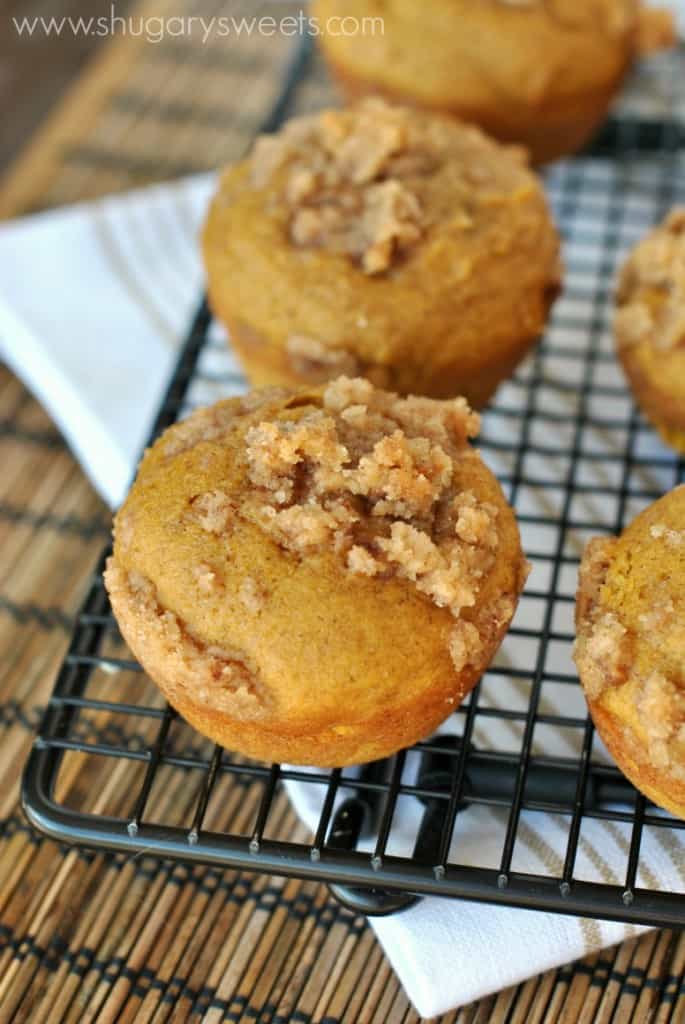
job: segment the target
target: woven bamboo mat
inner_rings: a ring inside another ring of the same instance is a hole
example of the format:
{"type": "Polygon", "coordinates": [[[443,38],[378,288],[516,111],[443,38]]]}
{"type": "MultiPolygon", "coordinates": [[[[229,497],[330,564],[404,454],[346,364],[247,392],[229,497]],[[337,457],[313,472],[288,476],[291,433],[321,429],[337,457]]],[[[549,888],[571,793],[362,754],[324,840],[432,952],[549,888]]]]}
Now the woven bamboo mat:
{"type": "MultiPolygon", "coordinates": [[[[19,808],[19,778],[41,707],[45,705],[83,587],[108,529],[108,516],[41,408],[6,370],[0,370],[0,849],[0,1022],[228,1021],[408,1024],[417,1020],[369,927],[328,899],[326,888],[314,884],[204,868],[175,867],[148,859],[69,850],[37,836],[26,825],[19,808]]],[[[152,43],[141,37],[117,37],[89,68],[0,185],[0,215],[10,216],[215,166],[241,152],[274,97],[291,40],[253,36],[202,41],[197,33],[152,43]]],[[[447,1015],[443,1022],[534,1024],[685,1021],[685,937],[656,931],[447,1015]]],[[[111,807],[127,795],[129,766],[86,770],[74,754],[64,775],[65,798],[82,805],[106,799],[111,807]]],[[[133,17],[225,13],[225,5],[189,0],[148,2],[133,7],[133,17]]],[[[238,825],[253,807],[254,793],[234,787],[220,803],[218,826],[238,825]]],[[[298,99],[299,107],[321,105],[332,95],[323,71],[318,68],[298,99]]],[[[294,837],[300,827],[285,801],[274,811],[279,835],[294,837]]],[[[181,813],[192,794],[167,788],[160,798],[170,814],[181,813]]],[[[97,735],[107,734],[105,717],[86,724],[97,735]]]]}

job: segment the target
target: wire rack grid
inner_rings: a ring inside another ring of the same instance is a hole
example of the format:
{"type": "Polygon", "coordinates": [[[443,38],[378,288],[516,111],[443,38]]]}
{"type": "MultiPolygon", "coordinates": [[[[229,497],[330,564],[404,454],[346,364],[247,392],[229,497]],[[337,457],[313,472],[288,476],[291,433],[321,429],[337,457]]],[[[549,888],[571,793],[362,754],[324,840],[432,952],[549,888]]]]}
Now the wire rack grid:
{"type": "MultiPolygon", "coordinates": [[[[121,644],[102,583],[103,558],[96,570],[24,776],[24,806],[34,826],[64,841],[161,857],[328,881],[341,901],[371,913],[395,912],[423,893],[646,924],[680,926],[685,922],[685,895],[679,887],[659,888],[649,867],[652,848],[667,849],[683,864],[685,825],[650,804],[623,779],[594,733],[571,660],[574,597],[580,553],[588,536],[618,532],[639,510],[685,479],[685,465],[661,444],[635,409],[616,363],[609,329],[614,271],[626,251],[678,200],[685,201],[685,165],[679,153],[684,124],[670,106],[657,122],[625,109],[610,121],[590,154],[559,164],[545,175],[547,191],[565,241],[566,283],[545,338],[486,412],[479,446],[514,504],[533,571],[509,635],[478,687],[436,736],[381,763],[354,769],[317,771],[248,762],[206,742],[174,715],[121,644]],[[101,786],[69,788],[76,765],[100,770],[101,786]],[[602,849],[607,842],[620,851],[622,868],[608,870],[602,849]],[[288,794],[311,832],[281,812],[288,794]],[[125,798],[109,799],[113,779],[124,780],[125,798]],[[541,837],[551,854],[539,855],[541,837]]],[[[153,434],[200,405],[246,388],[220,329],[203,303],[188,334],[153,434]]],[[[277,125],[307,72],[306,54],[299,50],[266,128],[277,125]]]]}

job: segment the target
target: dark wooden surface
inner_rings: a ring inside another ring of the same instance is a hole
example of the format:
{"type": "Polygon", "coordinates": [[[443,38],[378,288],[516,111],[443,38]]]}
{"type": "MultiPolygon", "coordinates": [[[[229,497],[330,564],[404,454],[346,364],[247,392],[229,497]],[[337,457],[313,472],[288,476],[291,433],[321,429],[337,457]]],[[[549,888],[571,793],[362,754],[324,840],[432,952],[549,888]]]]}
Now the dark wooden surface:
{"type": "MultiPolygon", "coordinates": [[[[17,33],[13,19],[41,17],[47,18],[109,16],[111,1],[92,3],[85,0],[4,0],[0,1],[0,171],[6,168],[57,103],[88,61],[106,42],[105,38],[64,30],[58,37],[36,30],[32,37],[17,33]]],[[[125,14],[130,5],[128,0],[116,0],[116,14],[125,14]]]]}

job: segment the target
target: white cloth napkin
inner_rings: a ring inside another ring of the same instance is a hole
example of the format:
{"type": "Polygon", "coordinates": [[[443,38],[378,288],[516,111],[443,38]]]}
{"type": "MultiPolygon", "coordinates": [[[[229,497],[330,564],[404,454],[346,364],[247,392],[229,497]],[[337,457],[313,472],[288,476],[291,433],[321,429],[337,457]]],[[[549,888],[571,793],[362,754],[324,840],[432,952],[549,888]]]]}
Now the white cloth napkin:
{"type": "Polygon", "coordinates": [[[197,230],[215,179],[211,174],[169,185],[156,186],[86,204],[80,204],[3,224],[0,229],[0,355],[27,384],[58,424],[96,488],[113,508],[122,501],[169,378],[186,325],[201,294],[203,278],[197,251],[197,230]]]}
{"type": "MultiPolygon", "coordinates": [[[[33,390],[61,428],[96,487],[113,508],[122,499],[203,284],[196,235],[215,179],[210,174],[0,225],[0,354],[33,390]]],[[[441,1013],[637,933],[634,926],[431,897],[395,917],[370,921],[412,1002],[424,1017],[441,1013]]],[[[663,171],[657,162],[641,161],[634,173],[621,171],[602,159],[560,164],[547,176],[548,193],[559,214],[573,177],[573,212],[565,211],[567,292],[557,305],[551,338],[562,349],[585,348],[588,331],[598,318],[592,295],[604,271],[599,253],[612,191],[622,188],[625,215],[611,223],[618,240],[613,262],[662,214],[655,197],[663,193],[663,171]]],[[[482,685],[480,706],[526,709],[537,640],[509,635],[482,685]],[[523,669],[521,679],[496,674],[498,665],[523,669]]],[[[620,885],[626,869],[629,826],[592,820],[583,823],[574,877],[620,885]]],[[[564,857],[569,818],[524,811],[514,854],[513,870],[558,876],[564,857]]],[[[459,815],[451,856],[454,863],[498,867],[506,814],[474,806],[459,815]]],[[[685,845],[676,830],[647,827],[643,838],[638,886],[685,892],[685,845]]],[[[187,410],[243,388],[238,376],[229,388],[215,380],[218,371],[238,370],[217,327],[188,396],[187,410]]],[[[523,521],[523,547],[535,553],[528,591],[546,591],[557,536],[552,529],[523,521]]],[[[477,717],[474,743],[495,750],[519,750],[523,723],[477,717]]],[[[572,603],[560,601],[555,612],[554,630],[562,638],[550,644],[547,672],[571,673],[572,603]]],[[[422,806],[414,798],[402,796],[388,844],[388,853],[409,854],[422,806]]],[[[534,748],[539,754],[577,755],[582,733],[541,723],[536,727],[534,748]]],[[[543,713],[586,714],[579,687],[545,682],[541,706],[543,713]]],[[[519,494],[517,512],[553,516],[563,505],[563,490],[523,486],[519,494]]],[[[615,524],[616,507],[588,490],[571,511],[575,518],[615,524]]],[[[583,450],[620,453],[627,440],[620,430],[587,428],[583,450]]],[[[603,384],[620,384],[604,309],[599,351],[609,357],[596,365],[603,384]]],[[[313,826],[321,809],[309,786],[288,784],[291,797],[303,820],[313,826]]],[[[529,474],[559,482],[568,470],[562,458],[537,456],[525,465],[529,474]]],[[[571,417],[578,395],[540,387],[537,406],[558,412],[565,400],[571,417]]],[[[658,471],[637,466],[640,487],[665,491],[674,483],[667,465],[658,471]]],[[[545,379],[572,382],[582,362],[549,357],[545,379]]],[[[582,483],[606,487],[609,464],[581,461],[577,472],[582,483]]],[[[524,597],[514,623],[534,631],[540,627],[540,600],[524,597]]],[[[518,426],[502,416],[485,418],[484,437],[510,440],[518,426]]],[[[589,414],[626,416],[630,402],[626,399],[600,397],[589,414]]],[[[568,424],[539,424],[539,441],[569,445],[568,424]]],[[[570,596],[575,590],[575,566],[565,565],[556,592],[570,596]]],[[[509,383],[500,393],[501,407],[519,407],[521,390],[509,383]]],[[[650,432],[639,437],[640,454],[667,454],[650,432]]],[[[650,78],[655,96],[672,106],[667,76],[650,78]]],[[[485,449],[493,470],[506,474],[512,467],[505,454],[485,449]]],[[[567,538],[567,553],[577,555],[585,538],[581,527],[567,538]]],[[[685,200],[685,176],[670,184],[674,200],[685,200]]],[[[629,500],[628,516],[645,505],[639,497],[629,500]]],[[[633,98],[642,112],[646,93],[639,87],[633,98]]],[[[406,768],[408,780],[417,766],[410,756],[406,768]]],[[[445,728],[456,731],[456,719],[445,728]]]]}

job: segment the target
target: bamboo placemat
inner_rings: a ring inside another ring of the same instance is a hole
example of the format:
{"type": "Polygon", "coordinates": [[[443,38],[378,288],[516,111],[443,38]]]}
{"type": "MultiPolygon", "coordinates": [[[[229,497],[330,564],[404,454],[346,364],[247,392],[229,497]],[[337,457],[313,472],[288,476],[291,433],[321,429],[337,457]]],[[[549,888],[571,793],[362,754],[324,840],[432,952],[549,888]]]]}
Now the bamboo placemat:
{"type": "MultiPolygon", "coordinates": [[[[36,835],[27,827],[19,807],[19,779],[41,708],[47,699],[86,580],[108,529],[109,517],[39,405],[6,370],[0,369],[0,799],[0,1022],[228,1021],[408,1024],[417,1020],[369,927],[329,899],[325,888],[312,883],[169,865],[152,860],[70,850],[36,835]]],[[[256,36],[202,41],[197,33],[154,43],[132,36],[115,38],[81,78],[0,185],[0,215],[10,216],[216,166],[242,152],[273,98],[292,40],[256,36]]],[[[445,1022],[536,1024],[685,1021],[685,938],[664,930],[531,980],[441,1018],[445,1022]]],[[[126,771],[85,770],[74,754],[63,786],[82,806],[89,792],[115,802],[127,795],[126,771]]],[[[132,17],[226,13],[226,4],[145,0],[130,11],[132,17]]],[[[300,108],[319,106],[332,96],[324,73],[318,67],[298,98],[300,108]]],[[[234,788],[220,806],[223,826],[251,812],[253,794],[234,788]]],[[[275,811],[278,833],[292,838],[300,827],[285,801],[275,811]]],[[[171,790],[163,795],[170,812],[183,807],[190,794],[171,790]]],[[[109,723],[105,717],[87,724],[96,733],[105,733],[109,723]]],[[[245,2],[229,8],[254,14],[259,4],[245,2]]]]}

